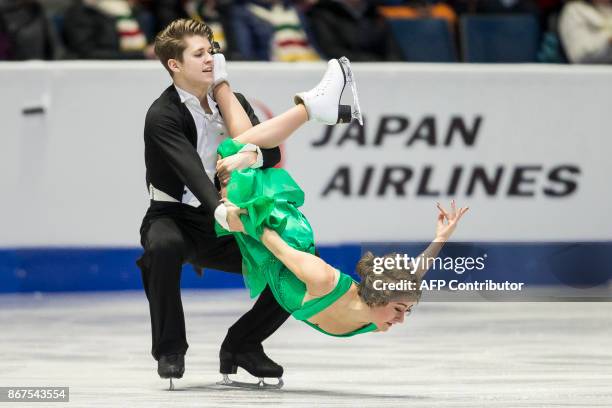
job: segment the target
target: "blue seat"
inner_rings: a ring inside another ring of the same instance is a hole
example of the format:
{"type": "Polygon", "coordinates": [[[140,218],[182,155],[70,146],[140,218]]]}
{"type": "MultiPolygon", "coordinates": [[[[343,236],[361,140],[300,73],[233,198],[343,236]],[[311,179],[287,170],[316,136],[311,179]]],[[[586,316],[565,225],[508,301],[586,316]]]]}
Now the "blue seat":
{"type": "Polygon", "coordinates": [[[388,20],[394,35],[403,53],[404,60],[414,62],[457,62],[457,55],[454,40],[447,21],[442,19],[392,19],[388,20]]]}
{"type": "Polygon", "coordinates": [[[540,30],[538,22],[535,16],[530,14],[519,14],[517,15],[466,15],[461,17],[460,28],[463,53],[463,61],[468,62],[491,63],[517,63],[536,62],[540,39],[540,30]]]}

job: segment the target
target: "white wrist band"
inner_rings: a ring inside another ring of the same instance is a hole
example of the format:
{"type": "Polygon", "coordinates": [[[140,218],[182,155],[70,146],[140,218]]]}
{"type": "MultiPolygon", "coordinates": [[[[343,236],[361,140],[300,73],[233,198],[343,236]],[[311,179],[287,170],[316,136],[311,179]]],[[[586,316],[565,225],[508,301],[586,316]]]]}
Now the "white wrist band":
{"type": "Polygon", "coordinates": [[[214,212],[214,216],[216,220],[222,227],[228,231],[230,230],[230,228],[227,219],[227,209],[223,203],[222,203],[217,206],[217,207],[214,212]]]}
{"type": "Polygon", "coordinates": [[[213,89],[220,84],[224,82],[229,84],[228,80],[228,76],[226,68],[226,61],[224,55],[220,53],[213,54],[213,84],[211,88],[213,89]]]}
{"type": "Polygon", "coordinates": [[[242,147],[238,153],[245,152],[256,152],[257,154],[257,158],[255,163],[249,167],[254,169],[257,168],[262,167],[263,163],[263,156],[260,147],[256,145],[249,143],[242,147]]]}

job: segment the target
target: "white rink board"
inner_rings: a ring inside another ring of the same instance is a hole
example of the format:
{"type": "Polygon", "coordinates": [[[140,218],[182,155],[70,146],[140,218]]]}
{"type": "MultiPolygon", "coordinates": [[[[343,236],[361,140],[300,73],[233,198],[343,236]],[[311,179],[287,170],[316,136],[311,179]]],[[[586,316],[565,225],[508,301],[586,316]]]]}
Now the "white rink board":
{"type": "MultiPolygon", "coordinates": [[[[354,64],[366,125],[362,139],[354,132],[339,145],[347,126],[336,128],[330,142],[318,147],[312,145],[323,138],[325,126],[308,123],[284,147],[284,164],[307,193],[305,211],[314,226],[317,240],[323,244],[368,241],[412,241],[432,238],[435,218],[434,202],[456,198],[460,204],[471,206],[471,212],[456,235],[456,240],[549,241],[611,240],[612,220],[606,216],[612,196],[610,152],[612,148],[612,117],[609,113],[612,69],[605,67],[502,65],[354,64]],[[501,171],[499,185],[489,195],[478,182],[469,196],[470,178],[478,168],[490,177],[501,171]],[[349,194],[342,194],[338,188],[323,196],[323,192],[342,165],[351,181],[349,194]],[[386,170],[394,180],[413,174],[401,187],[384,187],[381,181],[386,170]],[[465,143],[456,127],[463,123],[468,131],[476,129],[475,122],[480,121],[471,145],[465,143]],[[386,116],[389,132],[377,146],[376,135],[386,116]],[[448,146],[444,144],[454,118],[456,126],[448,146]],[[455,167],[462,168],[453,192],[452,182],[455,167]],[[371,167],[371,180],[363,187],[366,168],[371,167]],[[552,197],[544,191],[566,192],[562,197],[552,197]],[[422,194],[439,191],[438,197],[422,194]]],[[[0,186],[3,192],[0,247],[29,246],[131,246],[139,244],[138,228],[147,203],[144,181],[142,129],[146,109],[170,82],[166,73],[157,62],[0,63],[0,106],[3,122],[0,156],[0,186]],[[45,106],[45,114],[22,116],[22,108],[45,106]]],[[[262,119],[290,107],[293,93],[312,87],[322,75],[324,64],[265,64],[229,63],[231,84],[250,99],[262,119]]]]}

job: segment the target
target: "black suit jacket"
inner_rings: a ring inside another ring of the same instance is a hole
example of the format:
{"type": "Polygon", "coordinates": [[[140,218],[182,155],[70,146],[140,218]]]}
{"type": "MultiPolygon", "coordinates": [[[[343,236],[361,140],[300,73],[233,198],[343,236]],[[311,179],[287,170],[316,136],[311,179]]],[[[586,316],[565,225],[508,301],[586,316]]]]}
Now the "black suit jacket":
{"type": "MultiPolygon", "coordinates": [[[[151,183],[158,189],[171,196],[180,202],[186,186],[200,202],[201,206],[213,212],[219,203],[219,193],[207,175],[202,162],[196,150],[197,142],[197,132],[194,120],[186,106],[182,103],[174,85],[170,85],[153,103],[146,114],[144,133],[146,174],[147,189],[151,183]]],[[[280,151],[278,147],[273,149],[262,149],[263,159],[263,167],[272,167],[280,161],[280,151]]],[[[236,96],[248,115],[253,125],[259,124],[258,119],[249,103],[243,95],[236,92],[236,96]]]]}

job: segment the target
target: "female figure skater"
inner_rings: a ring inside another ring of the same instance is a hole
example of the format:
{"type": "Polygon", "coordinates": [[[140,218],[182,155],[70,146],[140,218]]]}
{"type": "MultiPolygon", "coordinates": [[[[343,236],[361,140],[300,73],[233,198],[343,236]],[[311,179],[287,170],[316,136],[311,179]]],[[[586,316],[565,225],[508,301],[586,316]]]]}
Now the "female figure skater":
{"type": "MultiPolygon", "coordinates": [[[[243,273],[252,297],[257,296],[268,284],[279,304],[295,317],[319,331],[332,336],[345,337],[372,331],[387,331],[393,324],[401,323],[420,297],[419,282],[429,267],[423,261],[409,271],[398,267],[384,270],[381,275],[374,273],[374,256],[369,252],[357,264],[356,271],[362,280],[358,283],[313,254],[315,246],[312,229],[306,218],[298,209],[304,202],[304,193],[284,169],[240,169],[219,174],[227,207],[240,207],[240,219],[231,221],[225,227],[217,226],[217,234],[234,234],[243,255],[243,273]],[[411,290],[375,290],[375,280],[387,283],[406,281],[414,282],[411,290]]],[[[361,119],[358,104],[354,79],[347,58],[329,60],[327,70],[320,83],[310,91],[297,94],[294,99],[297,105],[282,114],[253,127],[226,80],[217,85],[213,92],[232,139],[227,139],[217,148],[220,158],[217,168],[223,163],[223,159],[244,149],[245,144],[251,144],[264,148],[271,148],[279,145],[308,120],[316,120],[330,125],[350,121],[351,117],[361,119]],[[356,106],[352,113],[350,106],[338,105],[346,83],[352,87],[356,106]]],[[[435,257],[443,245],[450,237],[467,208],[457,208],[453,200],[450,212],[438,205],[437,225],[434,240],[421,256],[435,257]]],[[[223,55],[217,54],[214,58],[214,70],[224,71],[223,55]]]]}

